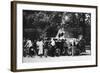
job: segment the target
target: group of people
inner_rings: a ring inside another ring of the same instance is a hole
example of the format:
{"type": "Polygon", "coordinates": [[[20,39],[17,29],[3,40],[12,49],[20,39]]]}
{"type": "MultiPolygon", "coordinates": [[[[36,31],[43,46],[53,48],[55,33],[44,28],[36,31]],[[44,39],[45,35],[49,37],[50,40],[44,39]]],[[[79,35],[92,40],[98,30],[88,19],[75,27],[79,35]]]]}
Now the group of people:
{"type": "Polygon", "coordinates": [[[44,57],[52,56],[50,57],[58,56],[58,57],[62,55],[64,56],[69,55],[67,56],[74,55],[78,55],[82,52],[85,52],[85,44],[83,39],[82,38],[80,39],[81,38],[77,39],[73,38],[65,39],[61,39],[49,38],[43,39],[33,40],[32,42],[32,40],[28,38],[29,39],[24,39],[23,46],[24,50],[23,48],[23,55],[24,57],[29,56],[33,57],[36,56],[41,56],[39,57],[46,56],[44,57]]]}

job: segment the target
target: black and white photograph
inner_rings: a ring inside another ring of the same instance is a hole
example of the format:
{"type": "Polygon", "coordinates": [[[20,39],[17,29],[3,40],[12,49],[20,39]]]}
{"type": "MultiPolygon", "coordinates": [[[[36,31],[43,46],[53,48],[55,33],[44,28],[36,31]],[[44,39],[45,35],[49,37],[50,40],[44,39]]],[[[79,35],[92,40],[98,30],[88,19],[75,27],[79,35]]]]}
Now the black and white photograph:
{"type": "Polygon", "coordinates": [[[66,62],[68,58],[74,58],[69,56],[78,56],[76,57],[91,55],[91,13],[68,12],[50,11],[45,11],[27,10],[23,10],[23,63],[27,62],[43,62],[52,61],[52,62],[57,60],[58,61],[66,60],[66,62]]]}
{"type": "Polygon", "coordinates": [[[55,69],[72,68],[89,67],[93,67],[97,66],[97,8],[96,6],[80,5],[60,4],[52,3],[48,3],[28,2],[18,2],[14,1],[16,2],[12,2],[12,28],[12,48],[11,50],[12,56],[11,60],[12,68],[13,71],[19,71],[42,70],[55,69]]]}

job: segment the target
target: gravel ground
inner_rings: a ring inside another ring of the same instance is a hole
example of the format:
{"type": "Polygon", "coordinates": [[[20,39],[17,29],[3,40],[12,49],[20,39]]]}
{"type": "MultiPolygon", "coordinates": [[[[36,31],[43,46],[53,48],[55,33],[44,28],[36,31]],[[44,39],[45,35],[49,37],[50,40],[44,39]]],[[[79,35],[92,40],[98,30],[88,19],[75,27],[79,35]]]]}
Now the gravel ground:
{"type": "Polygon", "coordinates": [[[85,60],[89,60],[91,55],[90,54],[90,50],[86,50],[86,53],[81,53],[81,55],[77,56],[65,56],[53,57],[47,56],[49,57],[43,57],[45,56],[41,57],[37,56],[31,57],[23,57],[23,61],[22,59],[23,63],[28,63],[41,62],[54,62],[67,61],[76,61],[85,60]]]}

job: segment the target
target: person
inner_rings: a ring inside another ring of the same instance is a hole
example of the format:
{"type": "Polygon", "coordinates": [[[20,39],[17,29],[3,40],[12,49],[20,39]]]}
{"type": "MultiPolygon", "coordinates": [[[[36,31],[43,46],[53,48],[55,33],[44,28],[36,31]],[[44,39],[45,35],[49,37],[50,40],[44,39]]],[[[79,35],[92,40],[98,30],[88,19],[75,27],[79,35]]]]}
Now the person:
{"type": "Polygon", "coordinates": [[[86,52],[85,45],[85,38],[84,40],[83,35],[79,35],[79,41],[78,45],[81,51],[82,52],[86,52]]]}
{"type": "Polygon", "coordinates": [[[72,55],[72,45],[70,41],[68,40],[66,41],[67,45],[66,43],[67,47],[66,45],[67,49],[67,54],[68,56],[72,55]]]}
{"type": "Polygon", "coordinates": [[[26,41],[25,48],[26,46],[26,52],[28,56],[29,54],[29,50],[32,46],[32,41],[28,38],[26,41]]]}
{"type": "Polygon", "coordinates": [[[61,41],[60,47],[61,51],[61,55],[65,55],[65,50],[64,46],[65,40],[63,38],[61,41]]]}
{"type": "Polygon", "coordinates": [[[38,54],[41,58],[43,54],[43,45],[44,45],[42,40],[40,38],[40,40],[36,42],[36,43],[38,47],[37,50],[38,48],[38,54]]]}
{"type": "Polygon", "coordinates": [[[52,45],[51,50],[51,55],[54,56],[55,52],[55,42],[53,38],[51,38],[51,47],[52,45]]]}
{"type": "Polygon", "coordinates": [[[56,47],[55,45],[55,56],[60,56],[61,51],[62,47],[61,41],[60,40],[56,40],[55,43],[56,47]]]}
{"type": "Polygon", "coordinates": [[[38,53],[37,46],[36,42],[38,41],[36,40],[34,40],[33,45],[34,51],[35,49],[35,53],[37,56],[38,53]]]}
{"type": "Polygon", "coordinates": [[[49,42],[46,40],[44,47],[44,55],[46,58],[48,54],[48,50],[49,46],[48,48],[49,42]]]}
{"type": "Polygon", "coordinates": [[[55,42],[53,38],[51,38],[51,45],[54,46],[55,46],[55,42]]]}
{"type": "Polygon", "coordinates": [[[37,54],[36,44],[36,40],[33,41],[33,45],[34,46],[30,47],[29,51],[29,55],[32,57],[36,56],[37,54]]]}
{"type": "Polygon", "coordinates": [[[77,54],[78,53],[79,55],[79,52],[77,48],[76,47],[76,46],[78,43],[76,38],[72,38],[70,41],[71,47],[71,55],[73,56],[77,54]]]}

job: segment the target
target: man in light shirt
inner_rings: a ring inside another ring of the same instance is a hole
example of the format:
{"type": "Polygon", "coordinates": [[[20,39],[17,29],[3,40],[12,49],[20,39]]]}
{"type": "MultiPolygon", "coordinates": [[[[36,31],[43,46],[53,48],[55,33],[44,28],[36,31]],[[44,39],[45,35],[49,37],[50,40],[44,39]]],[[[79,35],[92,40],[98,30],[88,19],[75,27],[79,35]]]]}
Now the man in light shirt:
{"type": "Polygon", "coordinates": [[[51,38],[51,47],[52,45],[51,50],[51,55],[54,56],[55,56],[55,42],[53,38],[51,38]]]}
{"type": "Polygon", "coordinates": [[[26,46],[26,52],[28,56],[29,54],[29,50],[32,46],[32,41],[28,38],[26,41],[25,48],[26,46]]]}

